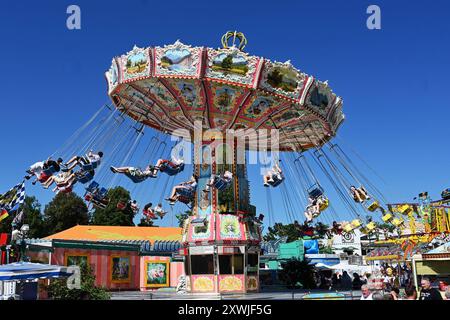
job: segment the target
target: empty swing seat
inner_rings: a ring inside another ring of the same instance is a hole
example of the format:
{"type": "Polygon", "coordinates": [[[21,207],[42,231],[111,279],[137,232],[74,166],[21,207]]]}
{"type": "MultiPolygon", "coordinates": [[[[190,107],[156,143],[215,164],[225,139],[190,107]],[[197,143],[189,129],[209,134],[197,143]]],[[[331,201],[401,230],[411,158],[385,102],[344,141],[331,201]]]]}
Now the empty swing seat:
{"type": "Polygon", "coordinates": [[[399,205],[398,211],[402,214],[407,215],[412,212],[412,208],[408,205],[401,205],[400,207],[399,205]]]}
{"type": "Polygon", "coordinates": [[[99,183],[95,182],[97,181],[92,181],[88,186],[86,189],[89,193],[94,193],[98,190],[99,186],[99,183]]]}
{"type": "Polygon", "coordinates": [[[354,219],[351,223],[352,227],[356,229],[357,228],[361,226],[362,224],[362,222],[358,219],[354,219]]]}
{"type": "Polygon", "coordinates": [[[388,222],[392,220],[393,218],[392,214],[388,213],[382,216],[382,219],[384,222],[388,222]]]}
{"type": "Polygon", "coordinates": [[[226,189],[230,184],[230,182],[228,182],[223,179],[219,177],[214,183],[214,186],[217,190],[222,191],[226,189]]]}
{"type": "Polygon", "coordinates": [[[380,206],[378,201],[374,201],[374,202],[370,204],[367,208],[368,211],[373,212],[379,208],[380,206]]]}
{"type": "Polygon", "coordinates": [[[318,187],[311,188],[313,189],[308,190],[308,194],[311,199],[316,199],[323,195],[323,191],[322,189],[318,187]]]}
{"type": "Polygon", "coordinates": [[[366,225],[366,229],[369,231],[373,231],[376,227],[376,226],[375,222],[372,221],[370,222],[366,225]]]}
{"type": "Polygon", "coordinates": [[[92,180],[94,176],[90,171],[87,171],[80,174],[77,180],[81,183],[84,184],[92,180]]]}
{"type": "Polygon", "coordinates": [[[400,218],[395,218],[392,220],[392,224],[396,227],[400,227],[404,224],[404,220],[400,218]]]}

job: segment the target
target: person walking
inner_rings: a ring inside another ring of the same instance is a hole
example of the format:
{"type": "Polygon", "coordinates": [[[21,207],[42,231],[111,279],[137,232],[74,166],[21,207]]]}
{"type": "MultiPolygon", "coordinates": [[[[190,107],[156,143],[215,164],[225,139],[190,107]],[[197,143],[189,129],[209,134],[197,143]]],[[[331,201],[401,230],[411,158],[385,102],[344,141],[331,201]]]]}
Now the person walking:
{"type": "Polygon", "coordinates": [[[434,288],[431,287],[431,282],[429,278],[425,277],[421,280],[421,289],[418,300],[443,300],[441,295],[438,289],[434,288]]]}

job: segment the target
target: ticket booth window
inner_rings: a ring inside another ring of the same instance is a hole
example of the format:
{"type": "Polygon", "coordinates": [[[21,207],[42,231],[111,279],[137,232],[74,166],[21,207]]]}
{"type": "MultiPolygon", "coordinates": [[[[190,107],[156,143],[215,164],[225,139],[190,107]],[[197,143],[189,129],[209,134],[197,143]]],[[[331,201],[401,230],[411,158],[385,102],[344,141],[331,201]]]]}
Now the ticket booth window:
{"type": "Polygon", "coordinates": [[[228,255],[219,255],[219,266],[220,274],[224,275],[239,274],[244,274],[244,255],[242,254],[230,254],[228,255]]]}
{"type": "Polygon", "coordinates": [[[249,253],[247,257],[247,274],[249,275],[253,275],[257,274],[258,270],[258,254],[254,253],[249,253]]]}
{"type": "Polygon", "coordinates": [[[190,260],[191,258],[191,264],[192,274],[196,275],[203,274],[207,274],[209,275],[214,274],[214,263],[213,256],[214,255],[211,254],[207,255],[191,255],[190,260]]]}

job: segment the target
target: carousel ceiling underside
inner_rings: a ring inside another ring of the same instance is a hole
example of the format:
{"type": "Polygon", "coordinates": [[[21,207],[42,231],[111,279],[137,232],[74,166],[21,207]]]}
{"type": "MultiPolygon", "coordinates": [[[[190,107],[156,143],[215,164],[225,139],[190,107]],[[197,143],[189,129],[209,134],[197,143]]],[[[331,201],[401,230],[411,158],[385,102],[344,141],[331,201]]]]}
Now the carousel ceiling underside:
{"type": "MultiPolygon", "coordinates": [[[[109,95],[118,109],[136,120],[156,129],[169,133],[181,129],[193,139],[194,123],[200,121],[202,128],[223,132],[227,129],[244,132],[254,129],[259,133],[263,130],[279,129],[278,138],[268,139],[268,150],[272,144],[279,143],[279,150],[306,149],[310,148],[315,144],[322,144],[333,136],[344,119],[342,108],[342,100],[334,94],[327,84],[297,70],[289,62],[281,63],[250,55],[235,48],[214,49],[188,46],[178,42],[165,47],[135,48],[126,54],[113,59],[111,67],[106,73],[109,95]]],[[[264,143],[264,139],[259,136],[259,142],[264,143]]],[[[254,149],[251,143],[246,148],[254,149]]]]}

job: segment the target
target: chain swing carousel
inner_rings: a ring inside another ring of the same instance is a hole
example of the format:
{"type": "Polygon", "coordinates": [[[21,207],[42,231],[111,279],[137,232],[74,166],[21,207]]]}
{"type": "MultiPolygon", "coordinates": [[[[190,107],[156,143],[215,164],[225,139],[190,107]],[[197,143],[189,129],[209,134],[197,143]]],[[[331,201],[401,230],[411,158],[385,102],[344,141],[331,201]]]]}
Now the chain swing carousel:
{"type": "MultiPolygon", "coordinates": [[[[111,68],[106,73],[109,95],[118,110],[144,125],[165,133],[172,133],[194,143],[194,170],[195,188],[180,188],[169,199],[172,205],[176,200],[191,205],[192,214],[184,223],[182,253],[186,256],[185,263],[188,290],[192,292],[250,292],[260,290],[258,277],[262,216],[256,216],[256,208],[250,203],[249,186],[246,169],[246,151],[260,151],[263,144],[265,152],[287,151],[300,153],[312,148],[319,148],[333,137],[344,118],[342,111],[342,100],[333,93],[326,82],[322,82],[297,70],[288,62],[282,63],[251,55],[243,51],[247,41],[242,33],[228,32],[222,38],[223,49],[190,46],[177,41],[173,44],[162,47],[134,48],[129,53],[113,58],[111,68]],[[261,134],[271,130],[282,130],[281,134],[261,134]],[[230,129],[235,131],[230,137],[230,129]]],[[[309,196],[316,199],[324,194],[319,184],[307,186],[309,196]]],[[[269,179],[272,188],[282,181],[269,179]]],[[[324,210],[328,204],[319,207],[324,210]]]]}

